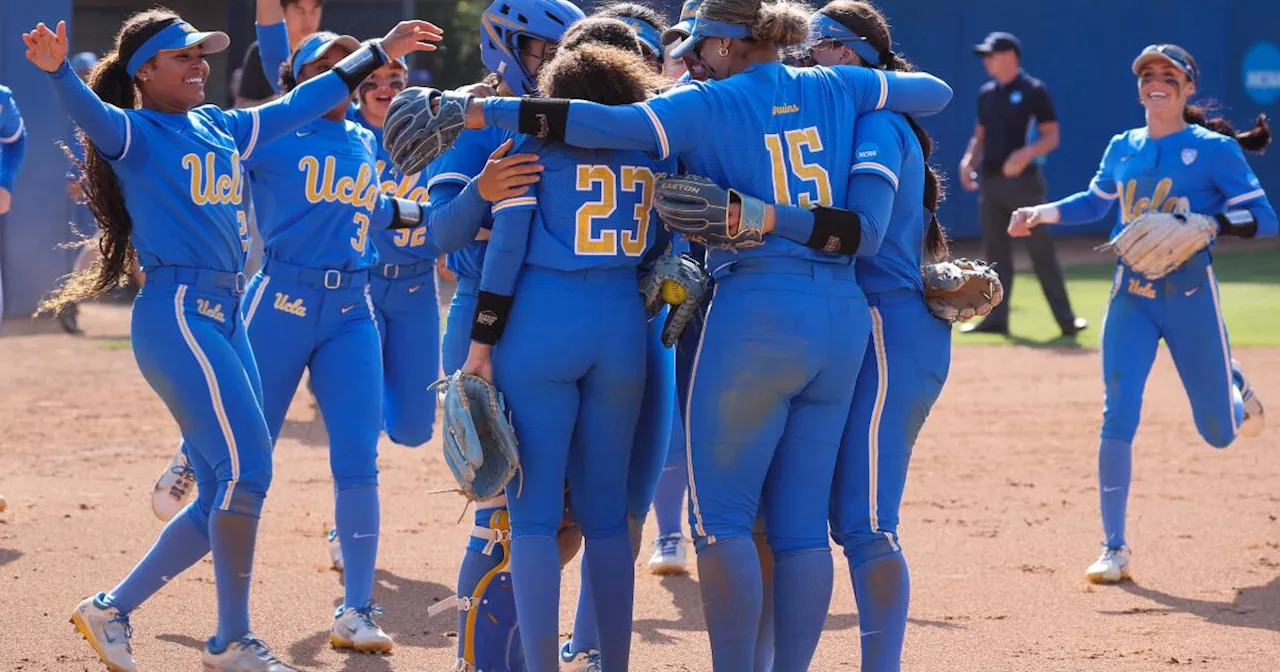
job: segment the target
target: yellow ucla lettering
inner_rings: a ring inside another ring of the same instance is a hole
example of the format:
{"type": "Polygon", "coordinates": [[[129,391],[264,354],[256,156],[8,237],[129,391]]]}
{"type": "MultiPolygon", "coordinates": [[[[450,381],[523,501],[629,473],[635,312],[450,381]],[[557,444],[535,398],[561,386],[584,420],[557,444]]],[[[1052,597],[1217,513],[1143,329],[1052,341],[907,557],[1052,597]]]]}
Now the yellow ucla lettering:
{"type": "Polygon", "coordinates": [[[231,158],[232,169],[230,174],[218,176],[215,153],[210,150],[203,158],[193,153],[185,154],[181,160],[182,167],[190,173],[190,195],[193,203],[198,206],[241,203],[242,189],[239,167],[239,152],[233,152],[231,158]]]}
{"type": "Polygon", "coordinates": [[[218,303],[211,304],[210,300],[203,298],[197,298],[197,309],[199,314],[214,320],[220,323],[225,323],[225,316],[222,309],[222,305],[218,303]]]}
{"type": "Polygon", "coordinates": [[[1135,199],[1137,186],[1137,180],[1129,180],[1122,191],[1122,217],[1124,222],[1130,222],[1142,215],[1149,212],[1163,212],[1170,213],[1183,208],[1189,209],[1189,200],[1185,197],[1178,197],[1170,198],[1174,185],[1172,178],[1164,178],[1158,182],[1152,196],[1135,199]]]}
{"type": "Polygon", "coordinates": [[[1128,293],[1148,299],[1156,299],[1156,293],[1152,282],[1143,282],[1136,278],[1129,278],[1127,288],[1128,293]]]}
{"type": "Polygon", "coordinates": [[[373,211],[376,207],[380,193],[378,184],[374,183],[373,168],[368,164],[362,164],[354,180],[351,176],[336,177],[337,168],[336,161],[332,156],[326,157],[322,175],[319,161],[315,156],[303,156],[297,166],[305,175],[305,196],[309,203],[338,202],[373,211]]]}
{"type": "Polygon", "coordinates": [[[276,292],[273,307],[277,310],[300,317],[305,317],[307,312],[301,297],[291,300],[288,294],[276,292]]]}

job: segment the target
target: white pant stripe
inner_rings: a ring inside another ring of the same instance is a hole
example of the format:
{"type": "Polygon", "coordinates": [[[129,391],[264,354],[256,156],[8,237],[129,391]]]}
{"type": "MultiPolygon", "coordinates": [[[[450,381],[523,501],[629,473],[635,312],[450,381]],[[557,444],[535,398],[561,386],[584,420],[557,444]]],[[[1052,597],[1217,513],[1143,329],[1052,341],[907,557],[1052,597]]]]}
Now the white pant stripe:
{"type": "Polygon", "coordinates": [[[237,446],[220,393],[215,373],[207,357],[196,341],[187,322],[184,309],[184,300],[188,285],[179,284],[175,296],[175,314],[180,330],[189,349],[201,367],[221,430],[229,452],[232,474],[224,498],[218,505],[218,509],[225,510],[229,507],[240,472],[237,446]]]}
{"type": "Polygon", "coordinates": [[[871,532],[880,532],[878,514],[878,467],[879,437],[881,420],[887,395],[888,379],[888,365],[885,349],[882,318],[878,308],[872,307],[870,311],[872,319],[872,338],[877,367],[877,391],[873,409],[868,428],[868,508],[871,532]]]}
{"type": "Polygon", "coordinates": [[[710,323],[710,312],[714,302],[715,295],[718,291],[718,286],[713,292],[713,296],[709,304],[692,365],[688,394],[685,400],[685,420],[686,458],[690,499],[694,520],[694,531],[699,536],[707,538],[707,544],[715,543],[714,537],[708,536],[704,526],[698,498],[693,464],[691,443],[692,407],[691,401],[694,395],[694,387],[706,333],[710,323]]]}
{"type": "Polygon", "coordinates": [[[1222,354],[1225,366],[1227,390],[1228,414],[1231,419],[1232,432],[1233,436],[1238,432],[1239,427],[1234,410],[1233,398],[1231,391],[1234,387],[1233,369],[1227,332],[1220,304],[1218,283],[1212,265],[1206,267],[1206,273],[1209,281],[1211,294],[1213,299],[1216,319],[1222,346],[1222,354]]]}
{"type": "Polygon", "coordinates": [[[261,300],[270,281],[270,277],[264,274],[251,302],[244,320],[245,328],[248,329],[255,315],[261,300]]]}

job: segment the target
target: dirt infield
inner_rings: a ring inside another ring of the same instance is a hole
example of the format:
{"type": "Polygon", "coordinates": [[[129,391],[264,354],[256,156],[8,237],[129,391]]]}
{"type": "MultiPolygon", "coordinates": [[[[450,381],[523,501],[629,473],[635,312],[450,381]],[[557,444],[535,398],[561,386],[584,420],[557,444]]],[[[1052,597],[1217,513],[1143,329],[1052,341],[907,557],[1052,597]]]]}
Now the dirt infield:
{"type": "MultiPolygon", "coordinates": [[[[1143,426],[1137,440],[1129,528],[1136,582],[1116,587],[1089,587],[1081,577],[1101,538],[1095,475],[1095,450],[1102,389],[1096,352],[970,347],[956,349],[950,381],[919,441],[903,512],[903,539],[913,571],[914,595],[904,668],[929,671],[1166,670],[1176,666],[1202,670],[1280,670],[1280,411],[1263,437],[1216,452],[1197,437],[1184,394],[1168,357],[1162,353],[1148,387],[1143,426]]],[[[126,342],[127,307],[90,306],[81,319],[90,336],[37,335],[0,337],[0,489],[10,504],[0,521],[0,670],[65,672],[102,669],[66,619],[82,596],[114,585],[148,547],[161,527],[148,508],[151,483],[177,444],[176,427],[138,372],[126,342]]],[[[341,586],[327,567],[324,534],[333,516],[324,430],[304,395],[292,407],[277,453],[275,481],[264,514],[253,588],[254,628],[288,661],[309,670],[408,671],[452,669],[452,618],[426,619],[426,607],[449,594],[469,524],[458,525],[459,497],[423,494],[450,484],[435,445],[414,452],[383,441],[383,533],[376,599],[388,610],[381,622],[397,642],[394,656],[372,657],[334,653],[325,642],[341,586]]],[[[658,579],[642,572],[638,577],[633,670],[710,670],[696,577],[658,579]]],[[[198,670],[199,648],[214,627],[212,568],[207,560],[167,587],[134,615],[136,657],[143,671],[198,670]]],[[[813,670],[857,670],[859,632],[846,564],[838,556],[835,600],[813,670]]],[[[1238,351],[1263,399],[1280,405],[1280,350],[1238,351]]],[[[561,629],[570,627],[578,574],[576,567],[566,572],[561,629]]]]}

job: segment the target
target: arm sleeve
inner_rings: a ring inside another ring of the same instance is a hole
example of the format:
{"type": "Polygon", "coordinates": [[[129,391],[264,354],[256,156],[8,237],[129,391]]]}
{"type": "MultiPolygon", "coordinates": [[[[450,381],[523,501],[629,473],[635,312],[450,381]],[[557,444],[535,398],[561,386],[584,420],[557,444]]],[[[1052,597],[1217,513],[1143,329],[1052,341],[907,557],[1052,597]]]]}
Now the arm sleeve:
{"type": "Polygon", "coordinates": [[[56,94],[70,117],[88,136],[104,156],[113,161],[122,160],[131,150],[131,124],[125,112],[118,107],[105,103],[76,76],[65,60],[61,67],[51,75],[56,94]]]}
{"type": "Polygon", "coordinates": [[[1265,192],[1235,139],[1228,138],[1221,141],[1222,145],[1221,150],[1215,158],[1214,170],[1210,171],[1211,179],[1216,187],[1224,197],[1226,210],[1241,209],[1249,210],[1255,217],[1257,224],[1256,238],[1276,236],[1280,225],[1277,221],[1277,216],[1265,192]]]}
{"type": "Polygon", "coordinates": [[[14,182],[24,160],[26,148],[26,133],[24,128],[18,132],[17,139],[6,144],[0,144],[0,187],[12,192],[14,182]]]}
{"type": "Polygon", "coordinates": [[[235,139],[243,160],[250,160],[255,149],[260,145],[269,143],[320,117],[349,95],[348,87],[334,70],[302,83],[285,96],[255,107],[224,111],[223,115],[228,126],[228,131],[235,139]]]}
{"type": "Polygon", "coordinates": [[[272,76],[264,77],[263,66],[259,47],[255,42],[246,52],[242,65],[242,77],[239,91],[235,94],[242,99],[257,101],[271,98],[275,94],[273,82],[278,82],[278,71],[272,76]]]}
{"type": "Polygon", "coordinates": [[[536,200],[532,197],[521,197],[500,202],[494,206],[495,218],[491,235],[485,254],[479,290],[505,296],[512,296],[522,267],[535,214],[536,200]],[[532,203],[513,203],[526,200],[532,203]]]}
{"type": "Polygon", "coordinates": [[[927,73],[886,72],[882,70],[855,66],[836,66],[831,68],[848,88],[860,114],[883,109],[904,113],[925,116],[938,113],[946,107],[953,95],[951,87],[944,81],[927,73]]]}
{"type": "Polygon", "coordinates": [[[450,181],[440,183],[429,188],[430,206],[424,214],[429,236],[442,253],[450,253],[461,249],[471,243],[482,228],[486,211],[489,205],[479,194],[478,188],[472,180],[462,184],[450,181]]]}
{"type": "Polygon", "coordinates": [[[1126,140],[1126,134],[1120,134],[1113,137],[1102,157],[1097,172],[1091,181],[1087,190],[1072,195],[1053,203],[1060,211],[1060,225],[1069,225],[1090,223],[1099,220],[1108,213],[1112,205],[1119,197],[1119,187],[1114,175],[1114,165],[1126,140]]]}
{"type": "Polygon", "coordinates": [[[258,59],[261,72],[276,94],[282,93],[279,81],[281,66],[289,57],[289,45],[287,29],[284,22],[264,25],[255,24],[258,41],[258,59]]]}
{"type": "MultiPolygon", "coordinates": [[[[713,119],[709,104],[697,86],[680,86],[645,102],[628,105],[610,106],[576,99],[570,103],[565,142],[576,147],[595,149],[637,150],[652,153],[662,159],[677,155],[694,144],[694,139],[706,127],[696,123],[686,123],[690,119],[713,119]]],[[[520,132],[520,98],[487,98],[484,103],[486,123],[514,132],[520,132]]]]}
{"type": "Polygon", "coordinates": [[[1037,124],[1052,123],[1058,121],[1052,98],[1047,88],[1042,85],[1036,88],[1033,98],[1033,112],[1037,124]]]}

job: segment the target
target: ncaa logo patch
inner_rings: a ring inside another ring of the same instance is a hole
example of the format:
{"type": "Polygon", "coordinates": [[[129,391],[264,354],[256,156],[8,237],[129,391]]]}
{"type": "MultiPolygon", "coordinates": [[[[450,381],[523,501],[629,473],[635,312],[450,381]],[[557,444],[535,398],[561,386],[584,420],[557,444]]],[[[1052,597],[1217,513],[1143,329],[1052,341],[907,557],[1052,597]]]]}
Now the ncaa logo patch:
{"type": "Polygon", "coordinates": [[[1195,161],[1198,156],[1197,150],[1189,148],[1181,150],[1181,157],[1182,163],[1186,166],[1190,166],[1195,161]]]}
{"type": "Polygon", "coordinates": [[[857,161],[869,161],[878,158],[878,145],[871,143],[865,143],[858,145],[855,151],[855,156],[857,161]]]}

